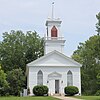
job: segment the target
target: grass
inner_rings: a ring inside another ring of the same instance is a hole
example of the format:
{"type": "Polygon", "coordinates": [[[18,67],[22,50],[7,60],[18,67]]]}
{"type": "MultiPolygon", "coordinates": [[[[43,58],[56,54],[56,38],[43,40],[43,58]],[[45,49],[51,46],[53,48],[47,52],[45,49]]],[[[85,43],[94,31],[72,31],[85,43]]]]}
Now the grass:
{"type": "MultiPolygon", "coordinates": [[[[41,96],[37,96],[39,97],[36,96],[34,97],[0,97],[0,100],[61,100],[56,98],[55,98],[48,96],[45,97],[41,96]]],[[[74,98],[76,98],[86,100],[100,100],[100,96],[74,96],[74,98]]]]}
{"type": "Polygon", "coordinates": [[[100,100],[100,96],[75,96],[75,98],[86,100],[100,100]]]}
{"type": "Polygon", "coordinates": [[[37,96],[33,97],[0,97],[0,100],[60,100],[49,96],[44,97],[40,96],[36,97],[37,96]]]}

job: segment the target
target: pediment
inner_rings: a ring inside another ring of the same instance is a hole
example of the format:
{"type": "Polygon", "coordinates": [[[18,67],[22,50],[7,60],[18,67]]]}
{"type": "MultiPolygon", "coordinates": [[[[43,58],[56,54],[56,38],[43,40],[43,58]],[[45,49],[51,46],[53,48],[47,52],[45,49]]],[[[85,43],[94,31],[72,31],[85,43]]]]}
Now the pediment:
{"type": "Polygon", "coordinates": [[[29,66],[73,66],[82,67],[80,66],[82,65],[68,57],[61,53],[57,51],[52,51],[54,52],[51,52],[36,60],[26,65],[29,66]]]}
{"type": "Polygon", "coordinates": [[[56,72],[52,72],[54,73],[51,73],[47,76],[50,77],[61,77],[62,75],[56,72]]]}

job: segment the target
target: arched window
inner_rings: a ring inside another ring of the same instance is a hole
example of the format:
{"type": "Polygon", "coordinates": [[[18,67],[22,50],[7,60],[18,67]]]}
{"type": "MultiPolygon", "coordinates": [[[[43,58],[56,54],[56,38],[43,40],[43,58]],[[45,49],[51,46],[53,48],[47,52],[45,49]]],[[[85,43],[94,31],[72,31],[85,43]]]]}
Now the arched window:
{"type": "Polygon", "coordinates": [[[41,70],[37,73],[37,85],[43,85],[43,74],[41,70]]]}
{"type": "Polygon", "coordinates": [[[54,25],[51,30],[51,37],[57,37],[57,29],[54,25]]]}
{"type": "Polygon", "coordinates": [[[73,86],[73,76],[71,71],[68,71],[67,76],[67,86],[73,86]]]}

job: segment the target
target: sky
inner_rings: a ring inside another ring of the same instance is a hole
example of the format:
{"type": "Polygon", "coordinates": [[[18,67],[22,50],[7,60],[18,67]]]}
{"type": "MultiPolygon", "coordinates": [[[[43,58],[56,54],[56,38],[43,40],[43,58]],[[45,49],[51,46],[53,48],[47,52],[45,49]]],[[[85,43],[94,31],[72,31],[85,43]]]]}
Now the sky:
{"type": "Polygon", "coordinates": [[[0,0],[0,41],[2,41],[2,33],[6,32],[10,32],[10,30],[21,30],[24,32],[29,31],[33,31],[35,30],[42,38],[46,32],[46,28],[45,23],[47,19],[51,17],[52,2],[55,2],[54,7],[54,17],[56,18],[60,18],[62,22],[61,27],[61,31],[64,35],[65,41],[66,39],[65,48],[65,53],[67,56],[71,56],[76,49],[80,42],[85,42],[89,37],[94,35],[97,34],[95,26],[96,22],[97,24],[96,13],[97,15],[100,11],[100,0],[0,0]]]}

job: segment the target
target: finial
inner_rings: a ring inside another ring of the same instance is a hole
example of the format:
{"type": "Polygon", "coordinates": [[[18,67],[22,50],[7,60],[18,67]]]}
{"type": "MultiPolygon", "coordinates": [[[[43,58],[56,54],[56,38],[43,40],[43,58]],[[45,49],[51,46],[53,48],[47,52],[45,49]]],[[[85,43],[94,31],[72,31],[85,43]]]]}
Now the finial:
{"type": "Polygon", "coordinates": [[[52,2],[52,21],[54,18],[54,2],[52,2]]]}

